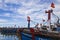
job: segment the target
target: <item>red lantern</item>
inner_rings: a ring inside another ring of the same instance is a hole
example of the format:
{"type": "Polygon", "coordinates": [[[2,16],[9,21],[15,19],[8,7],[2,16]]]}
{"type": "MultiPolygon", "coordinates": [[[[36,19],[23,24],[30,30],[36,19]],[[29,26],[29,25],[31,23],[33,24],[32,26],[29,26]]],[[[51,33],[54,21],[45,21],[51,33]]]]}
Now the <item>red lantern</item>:
{"type": "Polygon", "coordinates": [[[51,7],[54,8],[55,8],[55,7],[54,3],[51,3],[51,7]]]}

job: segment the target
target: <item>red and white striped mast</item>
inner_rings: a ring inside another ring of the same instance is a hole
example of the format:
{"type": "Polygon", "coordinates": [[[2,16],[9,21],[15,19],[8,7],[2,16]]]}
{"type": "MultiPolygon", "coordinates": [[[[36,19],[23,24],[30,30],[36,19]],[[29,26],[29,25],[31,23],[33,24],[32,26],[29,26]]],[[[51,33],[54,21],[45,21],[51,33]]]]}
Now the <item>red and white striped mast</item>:
{"type": "Polygon", "coordinates": [[[49,25],[48,26],[48,30],[51,31],[51,13],[53,13],[53,9],[52,8],[55,8],[54,3],[51,3],[51,8],[50,10],[44,12],[47,13],[48,13],[48,20],[47,20],[49,25]]]}
{"type": "Polygon", "coordinates": [[[27,16],[28,26],[29,29],[30,27],[30,16],[27,16]]]}

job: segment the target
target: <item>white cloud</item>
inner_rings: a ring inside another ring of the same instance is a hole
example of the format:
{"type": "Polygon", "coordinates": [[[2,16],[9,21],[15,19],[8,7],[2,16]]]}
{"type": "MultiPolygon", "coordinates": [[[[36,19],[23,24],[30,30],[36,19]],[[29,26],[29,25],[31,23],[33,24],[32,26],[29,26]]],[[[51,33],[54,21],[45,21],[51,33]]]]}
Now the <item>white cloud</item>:
{"type": "Polygon", "coordinates": [[[6,13],[5,14],[1,14],[0,16],[11,17],[10,15],[12,14],[6,13]]]}
{"type": "Polygon", "coordinates": [[[21,0],[5,0],[6,3],[16,3],[16,4],[21,0]]]}
{"type": "Polygon", "coordinates": [[[18,9],[18,13],[20,14],[24,14],[22,15],[26,14],[30,14],[32,10],[28,10],[22,9],[18,9]]]}
{"type": "MultiPolygon", "coordinates": [[[[45,14],[45,10],[47,6],[44,6],[49,4],[45,4],[47,3],[40,5],[42,4],[37,4],[34,2],[28,3],[30,2],[26,3],[21,3],[24,4],[23,7],[22,6],[19,10],[18,8],[17,11],[19,14],[27,15],[25,17],[28,15],[32,18],[30,19],[37,22],[37,19],[40,23],[41,19],[43,19],[48,18],[46,17],[47,13],[45,16],[44,12],[45,14]]],[[[23,16],[22,15],[22,17],[23,17],[23,16]]]]}
{"type": "Polygon", "coordinates": [[[8,22],[8,20],[2,19],[0,19],[0,23],[4,23],[8,22]]]}
{"type": "Polygon", "coordinates": [[[58,0],[56,1],[60,3],[60,0],[58,0]]]}
{"type": "MultiPolygon", "coordinates": [[[[10,8],[10,9],[5,5],[7,8],[3,8],[3,6],[2,9],[6,10],[10,10],[18,13],[15,13],[19,15],[14,15],[16,14],[12,15],[8,13],[3,14],[5,15],[0,15],[1,16],[5,16],[13,18],[14,21],[17,21],[18,24],[18,19],[22,18],[23,19],[27,19],[28,14],[30,16],[32,20],[37,22],[38,19],[38,22],[43,21],[40,19],[44,19],[47,20],[47,14],[44,14],[46,9],[49,10],[47,9],[51,9],[50,5],[48,3],[38,4],[38,3],[42,1],[38,0],[5,0],[5,3],[9,3],[20,4],[21,2],[22,6],[21,4],[22,7],[18,9],[15,10],[14,8],[10,8]],[[22,15],[24,16],[21,16],[22,15]],[[36,19],[36,20],[35,21],[35,19],[36,19]]],[[[54,10],[54,12],[56,15],[60,16],[60,5],[58,4],[56,4],[56,6],[54,10]],[[59,14],[57,14],[57,13],[58,13],[59,14]]],[[[2,5],[3,4],[0,4],[1,7],[2,5]]],[[[60,0],[56,0],[59,1],[60,1],[60,0]]],[[[52,18],[53,20],[53,17],[52,18]]],[[[4,21],[4,20],[3,19],[3,21],[4,21]]]]}
{"type": "Polygon", "coordinates": [[[4,16],[10,17],[10,15],[11,14],[8,13],[4,14],[4,16]]]}
{"type": "Polygon", "coordinates": [[[41,13],[43,14],[44,12],[43,11],[45,10],[44,8],[46,8],[47,6],[44,5],[49,5],[45,3],[45,4],[43,4],[42,5],[40,4],[38,5],[38,4],[36,4],[33,0],[32,2],[28,2],[28,3],[22,2],[23,5],[23,7],[20,8],[20,9],[17,9],[17,11],[19,14],[22,14],[27,16],[28,15],[31,16],[31,18],[33,18],[34,19],[38,14],[40,17],[42,16],[40,16],[41,13]],[[36,12],[36,13],[33,13],[36,12]],[[30,15],[30,14],[32,14],[30,15]],[[41,13],[40,12],[41,12],[41,13]],[[43,12],[43,13],[42,12],[43,12]],[[39,13],[40,13],[40,14],[39,13]]]}

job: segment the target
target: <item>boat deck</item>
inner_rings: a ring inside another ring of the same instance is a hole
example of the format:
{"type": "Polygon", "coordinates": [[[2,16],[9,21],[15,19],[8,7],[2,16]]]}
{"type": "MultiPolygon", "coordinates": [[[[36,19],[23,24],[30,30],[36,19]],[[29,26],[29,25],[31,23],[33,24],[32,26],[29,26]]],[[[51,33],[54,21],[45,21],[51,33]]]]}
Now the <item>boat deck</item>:
{"type": "Polygon", "coordinates": [[[37,30],[33,32],[30,32],[30,29],[24,29],[22,32],[29,34],[33,34],[32,33],[37,36],[49,37],[54,38],[60,38],[60,32],[56,31],[52,31],[42,30],[37,30]]]}

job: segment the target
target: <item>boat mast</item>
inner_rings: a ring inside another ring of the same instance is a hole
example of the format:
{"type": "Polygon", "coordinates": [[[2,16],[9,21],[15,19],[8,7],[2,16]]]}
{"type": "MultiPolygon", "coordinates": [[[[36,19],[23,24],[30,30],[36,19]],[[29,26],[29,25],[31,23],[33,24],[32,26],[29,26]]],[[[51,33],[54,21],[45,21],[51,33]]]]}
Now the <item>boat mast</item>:
{"type": "Polygon", "coordinates": [[[48,30],[50,31],[51,30],[50,25],[51,27],[51,10],[47,10],[49,11],[45,11],[45,13],[48,13],[48,21],[47,19],[48,23],[48,30]]]}
{"type": "MultiPolygon", "coordinates": [[[[47,20],[49,25],[47,26],[49,26],[48,30],[51,31],[51,13],[53,13],[53,9],[49,9],[51,10],[45,11],[45,13],[48,13],[48,20],[47,20]]],[[[51,3],[51,7],[54,8],[55,8],[54,3],[51,3]]]]}
{"type": "Polygon", "coordinates": [[[29,29],[30,27],[30,18],[31,17],[27,16],[28,26],[29,29]]]}

